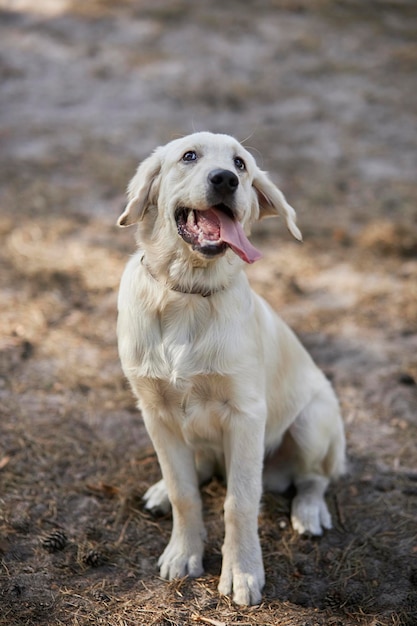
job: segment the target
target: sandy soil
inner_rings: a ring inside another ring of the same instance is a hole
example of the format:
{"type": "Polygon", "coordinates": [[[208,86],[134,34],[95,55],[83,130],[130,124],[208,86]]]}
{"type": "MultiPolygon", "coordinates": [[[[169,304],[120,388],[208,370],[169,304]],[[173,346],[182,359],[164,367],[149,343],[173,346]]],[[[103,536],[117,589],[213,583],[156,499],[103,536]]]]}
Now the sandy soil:
{"type": "Polygon", "coordinates": [[[416,147],[417,109],[417,12],[414,0],[322,0],[140,1],[0,0],[0,293],[0,624],[5,626],[246,624],[312,626],[336,625],[407,626],[417,624],[417,451],[417,238],[416,147]],[[350,471],[328,494],[336,528],[318,540],[298,538],[289,526],[289,496],[265,495],[259,524],[267,575],[263,605],[242,610],[215,592],[221,563],[223,485],[215,481],[203,489],[208,533],[205,577],[168,584],[158,578],[156,560],[170,534],[170,518],[153,519],[142,511],[141,495],[160,474],[155,457],[119,365],[115,339],[115,302],[120,274],[134,246],[134,232],[114,227],[124,200],[124,190],[137,164],[155,146],[194,129],[227,132],[246,142],[297,210],[305,244],[294,244],[279,221],[262,222],[253,239],[265,258],[248,269],[253,284],[292,326],[336,386],[346,421],[350,471]]]}

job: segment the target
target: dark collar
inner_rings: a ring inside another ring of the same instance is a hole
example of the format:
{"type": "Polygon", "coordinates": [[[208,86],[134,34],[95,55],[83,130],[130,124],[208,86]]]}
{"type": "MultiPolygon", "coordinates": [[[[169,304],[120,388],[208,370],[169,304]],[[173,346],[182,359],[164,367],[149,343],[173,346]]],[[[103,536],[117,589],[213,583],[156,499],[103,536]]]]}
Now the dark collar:
{"type": "Polygon", "coordinates": [[[223,286],[216,289],[208,290],[201,289],[197,288],[189,290],[183,288],[179,285],[170,286],[165,283],[163,283],[155,276],[147,263],[146,263],[144,255],[142,255],[141,262],[144,267],[151,278],[166,288],[166,289],[185,294],[192,295],[198,295],[202,297],[208,297],[225,289],[225,287],[223,286]]]}

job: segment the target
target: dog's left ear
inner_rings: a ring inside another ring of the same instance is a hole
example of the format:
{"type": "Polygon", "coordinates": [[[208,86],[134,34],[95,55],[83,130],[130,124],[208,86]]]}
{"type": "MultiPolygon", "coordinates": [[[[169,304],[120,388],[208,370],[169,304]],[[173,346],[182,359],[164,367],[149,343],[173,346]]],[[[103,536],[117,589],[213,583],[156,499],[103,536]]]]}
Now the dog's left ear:
{"type": "Polygon", "coordinates": [[[292,206],[289,205],[280,189],[274,185],[265,172],[258,170],[253,181],[253,186],[257,194],[259,206],[259,219],[269,216],[277,216],[282,213],[285,219],[289,231],[297,240],[302,241],[302,234],[296,224],[296,213],[292,206]]]}
{"type": "Polygon", "coordinates": [[[142,219],[148,207],[156,201],[158,190],[158,177],[161,167],[161,161],[157,150],[140,164],[135,175],[130,182],[128,188],[128,203],[124,211],[120,216],[117,222],[118,226],[124,227],[132,225],[142,219]]]}

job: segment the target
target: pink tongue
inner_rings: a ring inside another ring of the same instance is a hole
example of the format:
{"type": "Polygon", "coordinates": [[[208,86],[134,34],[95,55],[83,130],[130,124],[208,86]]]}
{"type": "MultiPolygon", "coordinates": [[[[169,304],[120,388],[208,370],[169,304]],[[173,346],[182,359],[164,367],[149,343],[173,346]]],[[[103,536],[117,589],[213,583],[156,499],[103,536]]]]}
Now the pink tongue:
{"type": "Polygon", "coordinates": [[[212,209],[218,218],[220,223],[220,235],[222,240],[229,245],[238,256],[247,263],[252,263],[260,259],[262,255],[249,241],[240,223],[232,219],[222,211],[221,211],[214,208],[212,209]]]}

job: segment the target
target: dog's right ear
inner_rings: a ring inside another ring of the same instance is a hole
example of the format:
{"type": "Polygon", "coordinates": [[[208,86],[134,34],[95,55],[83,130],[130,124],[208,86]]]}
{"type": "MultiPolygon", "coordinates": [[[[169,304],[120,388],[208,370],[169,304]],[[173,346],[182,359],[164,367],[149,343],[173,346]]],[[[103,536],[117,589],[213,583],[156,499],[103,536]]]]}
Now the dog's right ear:
{"type": "Polygon", "coordinates": [[[128,203],[124,211],[120,216],[117,222],[118,226],[125,227],[135,224],[142,219],[147,209],[151,204],[156,202],[159,185],[159,176],[161,168],[161,161],[157,150],[140,164],[135,175],[130,182],[128,188],[128,203]]]}

